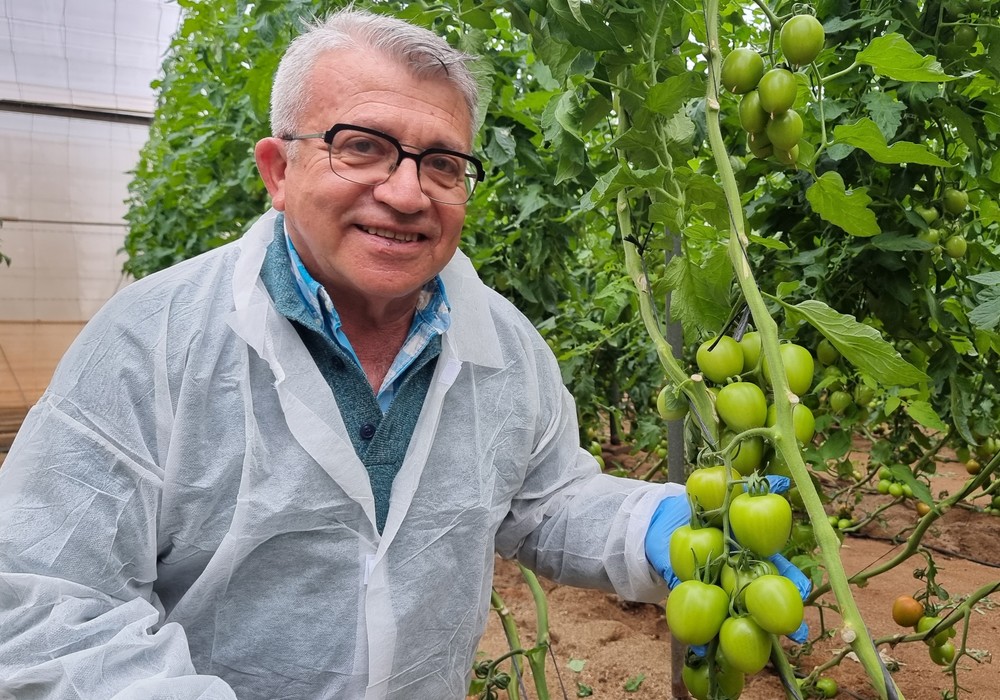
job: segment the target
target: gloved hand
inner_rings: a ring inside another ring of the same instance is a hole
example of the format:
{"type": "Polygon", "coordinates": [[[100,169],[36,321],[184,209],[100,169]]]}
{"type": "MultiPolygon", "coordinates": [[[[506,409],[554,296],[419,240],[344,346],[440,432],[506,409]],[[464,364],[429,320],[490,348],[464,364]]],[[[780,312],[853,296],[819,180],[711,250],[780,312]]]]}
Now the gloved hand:
{"type": "MultiPolygon", "coordinates": [[[[645,536],[644,545],[647,559],[656,572],[665,580],[669,588],[673,589],[680,581],[673,572],[670,562],[669,549],[670,537],[676,529],[690,522],[691,515],[690,506],[686,495],[669,496],[661,501],[654,512],[645,536]]],[[[804,601],[811,589],[811,581],[796,567],[783,556],[777,554],[768,558],[776,567],[779,573],[793,582],[804,601]]],[[[771,493],[784,493],[790,488],[790,481],[786,476],[768,475],[766,477],[771,493]]],[[[808,639],[808,626],[803,622],[799,629],[787,636],[795,642],[802,643],[808,639]]]]}

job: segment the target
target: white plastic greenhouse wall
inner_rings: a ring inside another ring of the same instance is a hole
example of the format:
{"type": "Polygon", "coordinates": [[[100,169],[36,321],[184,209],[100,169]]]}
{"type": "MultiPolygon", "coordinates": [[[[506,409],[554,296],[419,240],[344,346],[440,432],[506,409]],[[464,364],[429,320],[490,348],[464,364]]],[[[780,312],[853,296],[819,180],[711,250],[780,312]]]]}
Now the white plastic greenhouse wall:
{"type": "Polygon", "coordinates": [[[10,267],[0,264],[0,413],[22,413],[36,401],[45,388],[60,357],[87,320],[116,291],[128,282],[121,274],[128,180],[146,138],[155,100],[149,83],[159,75],[162,59],[179,22],[180,8],[168,0],[0,0],[0,252],[11,258],[10,267]]]}

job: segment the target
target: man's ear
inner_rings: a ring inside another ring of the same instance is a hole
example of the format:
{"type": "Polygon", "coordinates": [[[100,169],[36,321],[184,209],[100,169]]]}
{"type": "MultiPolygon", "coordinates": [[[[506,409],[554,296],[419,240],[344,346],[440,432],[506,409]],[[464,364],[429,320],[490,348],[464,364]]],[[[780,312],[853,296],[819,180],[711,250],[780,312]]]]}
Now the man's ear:
{"type": "Polygon", "coordinates": [[[258,170],[271,198],[273,207],[279,211],[284,211],[285,201],[285,175],[288,162],[283,140],[273,137],[267,137],[262,139],[256,144],[254,154],[258,170]]]}

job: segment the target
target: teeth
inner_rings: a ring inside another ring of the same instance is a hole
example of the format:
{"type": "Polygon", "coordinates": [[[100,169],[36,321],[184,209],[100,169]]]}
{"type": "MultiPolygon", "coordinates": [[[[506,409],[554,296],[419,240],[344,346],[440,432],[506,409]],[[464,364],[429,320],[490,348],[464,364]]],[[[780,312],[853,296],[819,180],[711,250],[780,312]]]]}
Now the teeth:
{"type": "Polygon", "coordinates": [[[374,235],[381,237],[404,242],[413,242],[418,240],[419,236],[415,234],[406,234],[389,230],[377,228],[361,227],[365,232],[374,235]]]}

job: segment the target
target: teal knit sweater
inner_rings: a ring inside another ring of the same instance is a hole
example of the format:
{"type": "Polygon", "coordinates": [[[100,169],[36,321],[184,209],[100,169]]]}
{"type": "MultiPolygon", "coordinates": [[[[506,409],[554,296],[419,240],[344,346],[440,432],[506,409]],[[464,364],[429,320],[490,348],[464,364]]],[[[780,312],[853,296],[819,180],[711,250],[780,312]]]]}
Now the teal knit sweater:
{"type": "Polygon", "coordinates": [[[372,389],[363,371],[325,332],[321,323],[309,313],[293,278],[290,259],[284,239],[283,216],[276,219],[274,239],[267,249],[261,273],[261,278],[278,311],[292,322],[333,393],[356,452],[368,472],[375,503],[377,529],[382,532],[388,511],[392,483],[401,466],[431,380],[441,347],[441,336],[435,336],[406,372],[406,376],[387,413],[383,415],[372,389]]]}

